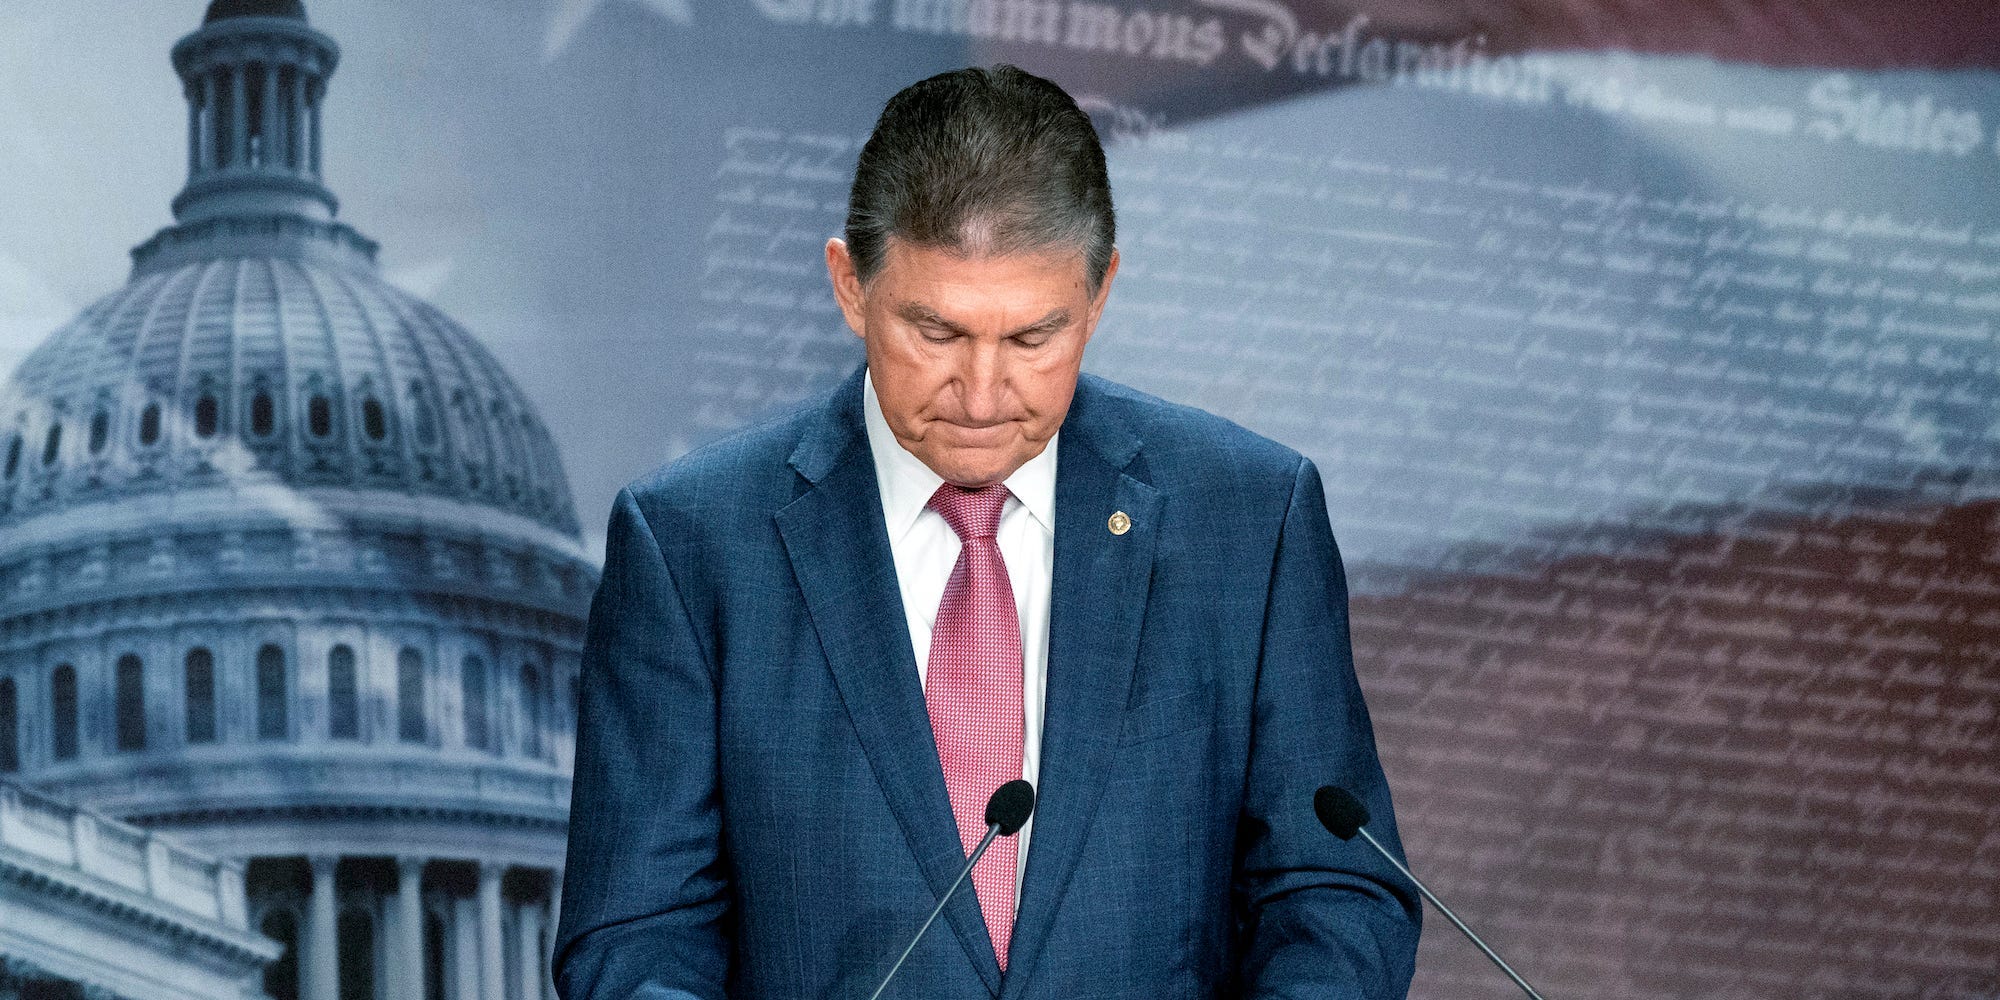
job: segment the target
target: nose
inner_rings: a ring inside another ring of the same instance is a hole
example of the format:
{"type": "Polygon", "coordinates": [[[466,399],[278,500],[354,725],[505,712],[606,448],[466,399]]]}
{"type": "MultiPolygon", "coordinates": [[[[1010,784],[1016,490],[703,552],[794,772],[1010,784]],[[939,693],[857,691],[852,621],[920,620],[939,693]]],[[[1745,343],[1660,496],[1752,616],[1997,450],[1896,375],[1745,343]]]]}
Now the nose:
{"type": "Polygon", "coordinates": [[[1005,419],[1003,408],[1006,380],[1000,343],[974,338],[965,338],[971,343],[961,365],[958,382],[961,406],[968,421],[978,424],[998,423],[1005,419]]]}

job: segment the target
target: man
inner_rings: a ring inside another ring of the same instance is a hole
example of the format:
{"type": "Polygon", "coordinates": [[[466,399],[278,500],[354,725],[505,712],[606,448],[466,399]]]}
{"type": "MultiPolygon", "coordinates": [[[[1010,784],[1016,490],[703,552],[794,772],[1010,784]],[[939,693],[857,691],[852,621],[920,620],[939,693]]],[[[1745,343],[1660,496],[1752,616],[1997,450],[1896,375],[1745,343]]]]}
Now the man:
{"type": "Polygon", "coordinates": [[[1380,859],[1323,831],[1312,812],[1317,787],[1340,784],[1366,801],[1377,836],[1396,846],[1389,798],[1350,658],[1345,587],[1316,469],[1296,453],[1217,418],[1078,373],[1118,265],[1103,154],[1088,119],[1056,85],[1005,66],[941,74],[891,99],[859,159],[845,235],[825,248],[836,299],[865,349],[866,366],[802,411],[702,448],[626,487],[616,498],[584,655],[569,856],[554,965],[565,998],[867,998],[983,836],[986,797],[1006,779],[1028,777],[1040,793],[1031,825],[992,848],[899,972],[887,996],[921,998],[1403,997],[1411,975],[1421,904],[1380,859]]]}

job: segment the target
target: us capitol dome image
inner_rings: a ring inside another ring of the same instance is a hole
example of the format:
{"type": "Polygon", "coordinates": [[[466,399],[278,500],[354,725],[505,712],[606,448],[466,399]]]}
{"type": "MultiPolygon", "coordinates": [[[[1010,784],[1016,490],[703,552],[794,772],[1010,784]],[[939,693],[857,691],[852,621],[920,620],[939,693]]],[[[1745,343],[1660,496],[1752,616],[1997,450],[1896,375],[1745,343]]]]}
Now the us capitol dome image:
{"type": "Polygon", "coordinates": [[[433,306],[388,284],[376,269],[374,242],[336,218],[337,200],[321,179],[321,110],[340,52],[296,0],[212,0],[200,26],[171,48],[188,106],[187,183],[171,203],[175,222],[133,250],[131,279],[36,346],[0,392],[0,959],[0,996],[218,996],[199,982],[237,977],[230,996],[316,999],[535,1000],[553,996],[546,960],[560,893],[573,745],[575,676],[597,568],[585,549],[561,459],[534,406],[481,343],[433,306]]]}

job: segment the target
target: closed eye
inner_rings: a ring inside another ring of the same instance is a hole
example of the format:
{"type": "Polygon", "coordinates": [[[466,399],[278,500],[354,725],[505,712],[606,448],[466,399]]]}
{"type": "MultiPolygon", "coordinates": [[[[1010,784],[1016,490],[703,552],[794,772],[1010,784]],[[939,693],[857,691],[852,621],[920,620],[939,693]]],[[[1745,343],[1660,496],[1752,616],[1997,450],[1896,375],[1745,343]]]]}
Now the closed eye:
{"type": "MultiPolygon", "coordinates": [[[[895,312],[906,322],[914,326],[926,341],[941,344],[968,335],[968,331],[919,303],[902,303],[895,312]]],[[[1038,347],[1070,324],[1070,315],[1066,309],[1058,308],[1035,323],[1009,334],[1010,339],[1024,347],[1038,347]]]]}

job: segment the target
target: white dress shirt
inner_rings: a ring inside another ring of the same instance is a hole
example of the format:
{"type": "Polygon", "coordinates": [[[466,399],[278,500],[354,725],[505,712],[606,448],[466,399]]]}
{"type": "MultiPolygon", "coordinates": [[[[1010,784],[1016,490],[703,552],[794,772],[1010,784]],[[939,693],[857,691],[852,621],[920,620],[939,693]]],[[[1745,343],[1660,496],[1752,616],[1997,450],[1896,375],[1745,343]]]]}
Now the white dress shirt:
{"type": "MultiPolygon", "coordinates": [[[[926,505],[944,480],[896,440],[881,412],[870,374],[864,374],[864,420],[882,503],[884,517],[920,681],[926,677],[932,628],[962,544],[945,519],[926,505]]],[[[1003,481],[1011,494],[1003,508],[996,538],[1012,588],[1021,626],[1024,678],[1023,778],[1036,782],[1045,693],[1049,611],[1054,550],[1054,498],[1058,432],[1041,452],[1003,481]]],[[[1033,817],[1017,835],[1015,902],[1017,910],[1033,817]]]]}

